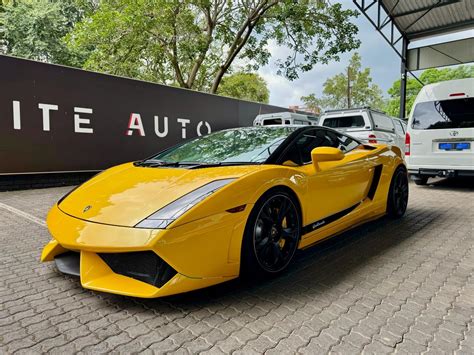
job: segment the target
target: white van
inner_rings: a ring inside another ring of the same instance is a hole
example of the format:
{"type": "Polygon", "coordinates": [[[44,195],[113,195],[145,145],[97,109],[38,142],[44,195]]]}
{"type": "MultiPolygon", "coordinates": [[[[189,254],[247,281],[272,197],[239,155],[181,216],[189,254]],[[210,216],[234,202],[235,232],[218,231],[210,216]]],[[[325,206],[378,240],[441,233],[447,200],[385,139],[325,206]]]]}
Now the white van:
{"type": "Polygon", "coordinates": [[[409,117],[406,138],[406,159],[409,172],[415,182],[420,185],[426,184],[429,177],[435,177],[474,176],[474,78],[447,81],[428,85],[422,88],[415,101],[409,117]]]}
{"type": "Polygon", "coordinates": [[[363,141],[370,143],[380,143],[384,144],[395,145],[400,148],[403,153],[405,149],[405,141],[406,123],[402,120],[389,116],[383,112],[367,107],[361,108],[343,109],[327,111],[321,115],[319,125],[329,127],[343,132],[363,141]]]}
{"type": "Polygon", "coordinates": [[[262,114],[258,115],[254,120],[253,125],[256,126],[281,125],[317,125],[319,119],[315,116],[311,116],[292,112],[278,112],[280,113],[262,114]]]}

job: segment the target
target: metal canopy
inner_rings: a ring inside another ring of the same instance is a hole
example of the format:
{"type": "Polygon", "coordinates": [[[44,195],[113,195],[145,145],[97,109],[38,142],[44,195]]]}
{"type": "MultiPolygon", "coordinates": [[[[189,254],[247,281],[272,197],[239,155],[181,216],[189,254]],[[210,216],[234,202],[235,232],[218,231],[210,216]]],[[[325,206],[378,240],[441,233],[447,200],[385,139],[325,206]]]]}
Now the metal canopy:
{"type": "Polygon", "coordinates": [[[418,0],[414,1],[400,0],[379,0],[386,11],[393,19],[400,32],[410,41],[435,35],[444,34],[451,31],[457,31],[472,27],[474,26],[474,0],[418,0]]]}
{"type": "Polygon", "coordinates": [[[464,64],[474,62],[474,37],[470,37],[464,39],[415,48],[408,50],[407,57],[407,64],[408,70],[420,70],[437,67],[464,64]]]}
{"type": "Polygon", "coordinates": [[[406,0],[352,0],[358,9],[365,15],[375,28],[392,47],[400,57],[404,57],[402,51],[396,47],[399,42],[403,40],[410,42],[432,36],[439,35],[471,28],[474,28],[474,0],[418,0],[414,1],[406,0]]]}
{"type": "MultiPolygon", "coordinates": [[[[353,0],[354,4],[388,43],[401,59],[400,117],[405,117],[406,91],[406,75],[409,70],[407,63],[408,44],[412,41],[463,30],[474,28],[474,0],[353,0]]],[[[410,52],[410,57],[418,56],[411,60],[410,69],[414,70],[423,69],[420,58],[434,49],[433,45],[428,49],[410,52]]],[[[436,54],[436,60],[428,60],[427,67],[434,67],[453,64],[436,54]]],[[[452,61],[456,61],[455,65],[463,61],[454,56],[452,52],[448,51],[452,61]]],[[[449,49],[442,46],[433,50],[443,52],[449,49]]],[[[462,48],[453,44],[450,49],[462,48]]],[[[465,45],[471,45],[470,41],[465,45]]]]}

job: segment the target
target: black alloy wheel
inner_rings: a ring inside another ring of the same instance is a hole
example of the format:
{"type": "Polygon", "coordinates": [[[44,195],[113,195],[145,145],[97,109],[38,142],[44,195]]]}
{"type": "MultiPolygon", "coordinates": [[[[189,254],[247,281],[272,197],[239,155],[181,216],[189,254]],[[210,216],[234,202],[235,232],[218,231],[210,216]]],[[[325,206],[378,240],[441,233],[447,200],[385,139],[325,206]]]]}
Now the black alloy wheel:
{"type": "Polygon", "coordinates": [[[277,193],[271,195],[261,204],[254,222],[252,234],[252,245],[255,258],[258,265],[264,272],[273,274],[281,271],[287,267],[293,257],[298,245],[300,234],[300,220],[298,210],[294,202],[290,196],[285,193],[277,193]]]}
{"type": "Polygon", "coordinates": [[[387,211],[390,216],[396,218],[402,217],[405,213],[407,208],[408,202],[409,192],[408,177],[407,173],[404,168],[399,167],[396,170],[392,178],[388,199],[387,211]]]}

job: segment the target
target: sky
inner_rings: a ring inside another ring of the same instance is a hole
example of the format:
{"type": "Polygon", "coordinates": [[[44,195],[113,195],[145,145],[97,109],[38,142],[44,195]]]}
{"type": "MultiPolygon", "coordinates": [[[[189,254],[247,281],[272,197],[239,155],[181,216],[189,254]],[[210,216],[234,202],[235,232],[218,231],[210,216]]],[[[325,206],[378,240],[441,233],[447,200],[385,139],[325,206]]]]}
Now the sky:
{"type": "MultiPolygon", "coordinates": [[[[339,62],[331,62],[326,65],[318,64],[310,71],[300,75],[299,79],[290,81],[276,74],[276,67],[271,63],[261,68],[258,72],[266,81],[270,92],[270,104],[285,107],[292,105],[301,105],[300,97],[313,93],[320,97],[322,93],[323,83],[330,77],[343,71],[346,67],[353,52],[342,54],[339,62]]],[[[373,81],[382,89],[384,96],[388,96],[387,91],[400,76],[400,59],[396,53],[361,13],[353,22],[360,28],[357,37],[362,41],[358,51],[362,58],[362,68],[370,67],[373,81]]],[[[270,45],[270,49],[274,58],[286,58],[287,49],[270,45]]],[[[344,8],[357,9],[351,0],[341,0],[344,8]]],[[[417,47],[422,45],[433,44],[433,40],[416,41],[411,47],[417,47]]],[[[448,41],[461,38],[462,34],[443,36],[442,41],[448,41]]],[[[437,39],[435,43],[441,41],[437,39]]]]}

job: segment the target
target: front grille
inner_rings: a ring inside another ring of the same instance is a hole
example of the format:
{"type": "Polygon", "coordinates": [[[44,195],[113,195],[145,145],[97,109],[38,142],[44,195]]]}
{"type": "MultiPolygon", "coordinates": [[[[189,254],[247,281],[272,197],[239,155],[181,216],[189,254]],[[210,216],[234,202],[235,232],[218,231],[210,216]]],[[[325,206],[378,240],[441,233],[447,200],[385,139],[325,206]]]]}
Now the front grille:
{"type": "Polygon", "coordinates": [[[157,287],[161,287],[178,273],[175,270],[163,260],[155,253],[151,251],[145,251],[143,252],[115,253],[100,253],[98,254],[104,261],[115,273],[148,283],[157,287]]]}

